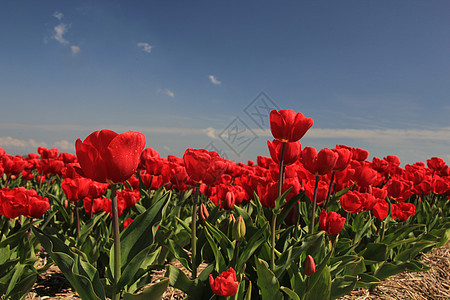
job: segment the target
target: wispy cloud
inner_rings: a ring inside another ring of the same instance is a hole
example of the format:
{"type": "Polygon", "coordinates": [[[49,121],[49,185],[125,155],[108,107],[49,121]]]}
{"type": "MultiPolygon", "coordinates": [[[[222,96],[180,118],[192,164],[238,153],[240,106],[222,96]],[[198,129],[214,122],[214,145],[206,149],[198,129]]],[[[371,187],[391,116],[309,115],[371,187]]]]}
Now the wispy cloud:
{"type": "Polygon", "coordinates": [[[204,130],[204,131],[208,137],[212,138],[216,138],[215,131],[215,129],[211,127],[209,127],[204,130]]]}
{"type": "Polygon", "coordinates": [[[71,47],[72,54],[75,55],[79,53],[80,51],[80,47],[78,46],[73,45],[69,47],[71,47]]]}
{"type": "MultiPolygon", "coordinates": [[[[70,44],[69,40],[64,37],[67,33],[71,25],[63,23],[62,20],[64,16],[61,12],[56,11],[53,13],[53,17],[54,17],[60,21],[60,23],[53,28],[53,35],[50,37],[53,39],[60,43],[60,44],[65,46],[70,44]]],[[[71,45],[70,48],[72,55],[76,55],[81,51],[80,47],[75,45],[71,45]]]]}
{"type": "Polygon", "coordinates": [[[172,98],[176,97],[175,96],[174,92],[168,89],[158,89],[158,92],[161,93],[162,93],[172,98]]]}
{"type": "Polygon", "coordinates": [[[56,19],[61,20],[63,17],[64,16],[63,13],[56,11],[55,11],[53,15],[53,17],[58,18],[56,19]]]}
{"type": "Polygon", "coordinates": [[[141,48],[142,48],[142,50],[148,53],[151,53],[152,47],[149,43],[145,42],[140,42],[136,45],[141,48]]]}
{"type": "Polygon", "coordinates": [[[9,136],[7,137],[0,137],[0,145],[2,145],[2,147],[12,147],[19,148],[36,147],[40,146],[44,147],[48,147],[48,145],[44,142],[38,142],[33,139],[24,140],[20,139],[17,139],[9,136]]]}
{"type": "Polygon", "coordinates": [[[217,79],[214,75],[210,75],[208,76],[212,84],[213,83],[215,85],[220,85],[222,82],[217,79]]]}
{"type": "Polygon", "coordinates": [[[54,27],[54,33],[52,37],[54,39],[60,43],[61,44],[65,45],[69,44],[69,41],[64,38],[63,35],[68,32],[68,27],[66,24],[62,23],[61,23],[54,27]]]}

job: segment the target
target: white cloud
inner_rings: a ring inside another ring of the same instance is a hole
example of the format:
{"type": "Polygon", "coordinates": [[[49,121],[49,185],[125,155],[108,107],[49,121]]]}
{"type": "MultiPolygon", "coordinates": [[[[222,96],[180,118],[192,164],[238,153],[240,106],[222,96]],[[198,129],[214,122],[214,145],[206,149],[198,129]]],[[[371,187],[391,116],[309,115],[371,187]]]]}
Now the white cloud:
{"type": "Polygon", "coordinates": [[[143,42],[141,42],[137,44],[138,47],[142,47],[143,51],[148,52],[146,53],[151,53],[152,47],[149,43],[143,42]]]}
{"type": "Polygon", "coordinates": [[[158,91],[161,93],[162,93],[170,97],[170,98],[174,98],[175,97],[175,93],[172,91],[168,89],[164,89],[164,90],[159,89],[158,91]]]}
{"type": "Polygon", "coordinates": [[[51,37],[56,40],[60,43],[64,45],[65,45],[69,44],[69,41],[64,38],[63,35],[67,32],[68,28],[66,24],[62,23],[61,23],[54,27],[54,35],[51,37]]]}
{"type": "Polygon", "coordinates": [[[64,16],[63,13],[56,11],[55,11],[53,15],[53,17],[58,18],[56,19],[61,20],[63,17],[64,16]]]}
{"type": "Polygon", "coordinates": [[[209,78],[212,84],[213,83],[215,85],[220,85],[222,82],[217,79],[214,75],[209,75],[209,78]]]}
{"type": "Polygon", "coordinates": [[[80,47],[78,46],[73,45],[69,47],[71,47],[72,54],[75,55],[79,53],[80,51],[80,47]]]}
{"type": "Polygon", "coordinates": [[[36,148],[40,146],[45,147],[48,145],[44,142],[37,142],[33,139],[24,140],[12,138],[13,137],[7,136],[9,137],[0,137],[0,145],[2,145],[2,147],[14,147],[21,148],[32,147],[36,147],[36,148]]]}
{"type": "Polygon", "coordinates": [[[61,150],[66,150],[73,151],[75,149],[74,142],[70,142],[66,140],[61,140],[56,142],[54,142],[52,147],[57,148],[61,150]]]}
{"type": "Polygon", "coordinates": [[[208,137],[212,138],[216,138],[215,131],[215,129],[211,127],[209,127],[204,130],[204,131],[208,137]]]}

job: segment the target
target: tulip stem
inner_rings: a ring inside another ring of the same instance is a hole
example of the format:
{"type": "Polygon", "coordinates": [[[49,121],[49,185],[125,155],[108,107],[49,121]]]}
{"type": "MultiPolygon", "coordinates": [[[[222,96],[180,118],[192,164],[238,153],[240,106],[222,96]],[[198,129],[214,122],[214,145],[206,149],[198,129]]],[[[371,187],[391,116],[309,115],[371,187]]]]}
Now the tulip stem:
{"type": "Polygon", "coordinates": [[[317,198],[318,184],[320,180],[320,176],[318,175],[316,175],[315,185],[314,192],[312,208],[311,220],[310,224],[309,233],[312,234],[313,234],[315,225],[315,215],[317,200],[317,198]]]}
{"type": "Polygon", "coordinates": [[[330,178],[330,183],[328,191],[327,197],[323,206],[324,209],[325,207],[325,210],[328,204],[330,199],[333,186],[335,174],[335,172],[333,169],[331,179],[330,178]]]}
{"type": "MultiPolygon", "coordinates": [[[[273,211],[271,223],[271,263],[270,267],[273,272],[275,268],[275,257],[276,235],[276,224],[277,214],[273,211]]],[[[278,191],[278,197],[280,197],[282,193],[282,189],[284,178],[284,166],[283,164],[284,160],[284,156],[287,142],[283,142],[282,144],[281,155],[279,159],[279,170],[278,191]]]]}
{"type": "Polygon", "coordinates": [[[78,201],[77,201],[73,204],[75,204],[74,207],[76,213],[77,229],[77,236],[79,240],[80,237],[80,230],[81,232],[80,225],[80,219],[78,207],[77,205],[78,201]]]}
{"type": "Polygon", "coordinates": [[[200,183],[197,183],[194,196],[193,203],[192,219],[191,228],[191,239],[192,271],[192,280],[196,279],[197,275],[196,255],[197,255],[196,227],[197,209],[198,196],[199,194],[200,183]]]}
{"type": "Polygon", "coordinates": [[[116,184],[111,184],[111,191],[112,207],[113,227],[114,249],[114,271],[113,292],[113,296],[112,300],[120,300],[120,292],[116,290],[118,281],[121,276],[121,263],[120,242],[119,221],[117,201],[116,184]]]}

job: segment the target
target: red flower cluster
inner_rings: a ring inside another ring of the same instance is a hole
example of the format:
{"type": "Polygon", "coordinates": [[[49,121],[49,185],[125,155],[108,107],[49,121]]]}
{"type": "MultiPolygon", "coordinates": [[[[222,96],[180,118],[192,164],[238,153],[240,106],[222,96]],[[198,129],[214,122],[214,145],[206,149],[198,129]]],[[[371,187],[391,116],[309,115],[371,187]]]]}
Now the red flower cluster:
{"type": "Polygon", "coordinates": [[[7,188],[0,189],[0,215],[4,215],[8,218],[15,218],[21,215],[32,218],[40,218],[50,207],[49,200],[45,197],[39,196],[35,190],[29,190],[23,187],[9,189],[7,188]]]}

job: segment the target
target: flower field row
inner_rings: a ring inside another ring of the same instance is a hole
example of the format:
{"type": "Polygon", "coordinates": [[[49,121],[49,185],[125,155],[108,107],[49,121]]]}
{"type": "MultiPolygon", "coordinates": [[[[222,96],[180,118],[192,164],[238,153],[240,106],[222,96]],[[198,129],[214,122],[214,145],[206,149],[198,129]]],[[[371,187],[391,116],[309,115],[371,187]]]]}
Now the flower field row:
{"type": "Polygon", "coordinates": [[[336,299],[359,287],[372,289],[385,278],[403,271],[422,271],[428,268],[416,259],[419,253],[446,244],[450,236],[450,169],[443,159],[437,157],[402,167],[399,158],[393,155],[368,160],[369,151],[344,145],[318,151],[312,147],[303,147],[300,141],[313,124],[313,120],[291,110],[273,110],[270,115],[271,131],[275,140],[267,142],[270,157],[258,156],[256,162],[236,163],[222,158],[216,153],[201,149],[187,149],[182,158],[171,155],[164,159],[153,148],[145,148],[145,135],[130,131],[119,134],[109,130],[97,131],[75,143],[76,155],[42,147],[27,156],[9,155],[0,147],[0,292],[6,298],[23,299],[41,274],[55,263],[82,299],[160,299],[169,285],[186,293],[189,299],[211,299],[225,297],[232,299],[336,299]],[[152,285],[152,271],[166,269],[165,278],[152,285]],[[45,266],[38,267],[38,254],[43,249],[51,258],[45,266]],[[174,266],[173,261],[182,264],[187,273],[174,266]]]}

